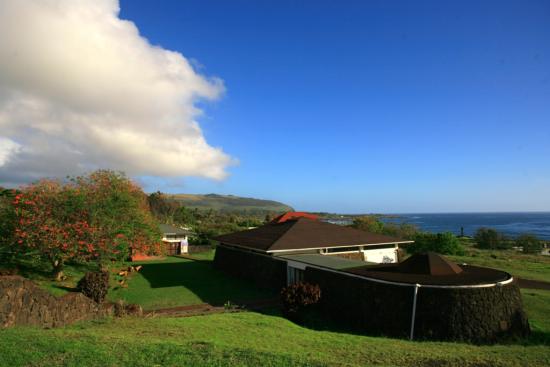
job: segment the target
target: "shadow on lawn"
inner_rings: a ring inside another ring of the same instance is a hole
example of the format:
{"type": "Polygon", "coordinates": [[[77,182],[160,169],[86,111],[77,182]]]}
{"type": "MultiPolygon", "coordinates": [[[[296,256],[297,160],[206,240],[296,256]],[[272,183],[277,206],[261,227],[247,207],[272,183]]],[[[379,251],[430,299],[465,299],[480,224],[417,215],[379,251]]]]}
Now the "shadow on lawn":
{"type": "Polygon", "coordinates": [[[203,302],[215,305],[223,305],[225,301],[229,301],[262,299],[274,296],[272,292],[267,290],[258,288],[254,285],[244,280],[229,277],[213,267],[212,261],[202,260],[197,261],[193,260],[183,261],[177,261],[174,257],[174,262],[150,263],[151,264],[144,263],[140,273],[147,281],[152,289],[171,287],[185,287],[200,298],[203,302]]]}

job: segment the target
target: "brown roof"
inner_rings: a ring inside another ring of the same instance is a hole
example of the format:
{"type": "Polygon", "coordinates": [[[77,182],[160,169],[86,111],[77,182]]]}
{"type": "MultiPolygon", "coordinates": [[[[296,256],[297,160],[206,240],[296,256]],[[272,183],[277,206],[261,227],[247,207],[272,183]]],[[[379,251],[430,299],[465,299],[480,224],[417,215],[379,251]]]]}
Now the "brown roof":
{"type": "Polygon", "coordinates": [[[351,228],[310,219],[302,217],[302,218],[288,220],[282,223],[269,223],[257,228],[219,236],[213,239],[223,243],[245,247],[265,252],[288,251],[306,249],[310,249],[367,245],[386,244],[408,242],[412,242],[389,236],[371,233],[351,228]]]}
{"type": "Polygon", "coordinates": [[[404,273],[420,274],[433,275],[437,276],[458,274],[462,272],[462,269],[455,263],[449,260],[444,257],[433,252],[427,252],[413,255],[398,265],[399,272],[404,273]]]}

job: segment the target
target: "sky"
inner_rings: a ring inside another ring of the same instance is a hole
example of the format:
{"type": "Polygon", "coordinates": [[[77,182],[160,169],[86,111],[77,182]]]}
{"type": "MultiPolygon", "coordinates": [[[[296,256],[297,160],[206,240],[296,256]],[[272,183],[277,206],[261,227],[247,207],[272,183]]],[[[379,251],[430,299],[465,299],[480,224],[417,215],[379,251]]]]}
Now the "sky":
{"type": "Polygon", "coordinates": [[[351,213],[550,211],[550,3],[546,1],[324,1],[94,0],[3,0],[0,9],[0,185],[16,185],[47,176],[63,176],[97,168],[122,169],[142,184],[145,190],[178,193],[216,193],[279,200],[299,210],[351,213]]]}

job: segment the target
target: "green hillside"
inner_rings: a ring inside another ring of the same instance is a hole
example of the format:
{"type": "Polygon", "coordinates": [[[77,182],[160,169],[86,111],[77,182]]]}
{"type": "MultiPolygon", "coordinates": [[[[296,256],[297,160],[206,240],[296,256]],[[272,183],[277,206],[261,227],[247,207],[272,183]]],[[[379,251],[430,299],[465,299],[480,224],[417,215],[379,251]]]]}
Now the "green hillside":
{"type": "Polygon", "coordinates": [[[230,195],[207,194],[205,195],[183,194],[167,194],[166,197],[176,201],[189,208],[195,208],[203,210],[211,209],[224,212],[247,212],[251,213],[268,212],[282,212],[293,211],[293,208],[285,204],[276,201],[241,197],[230,195]]]}

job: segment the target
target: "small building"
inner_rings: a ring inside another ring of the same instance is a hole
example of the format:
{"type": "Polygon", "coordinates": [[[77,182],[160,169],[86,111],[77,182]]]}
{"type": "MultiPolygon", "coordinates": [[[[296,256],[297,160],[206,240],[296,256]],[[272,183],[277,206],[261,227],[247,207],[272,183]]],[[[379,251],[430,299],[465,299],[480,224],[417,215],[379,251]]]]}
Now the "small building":
{"type": "Polygon", "coordinates": [[[303,278],[303,271],[307,265],[314,265],[337,269],[351,268],[370,263],[397,263],[399,259],[399,246],[414,242],[389,236],[367,232],[352,228],[320,221],[312,214],[297,212],[290,212],[282,215],[262,226],[252,229],[219,236],[214,239],[220,242],[216,253],[217,263],[226,262],[221,258],[232,253],[247,253],[259,257],[266,256],[285,264],[287,284],[299,281],[303,278]]]}
{"type": "Polygon", "coordinates": [[[159,226],[162,234],[162,241],[165,246],[165,253],[168,255],[173,255],[188,254],[189,241],[188,243],[189,236],[193,233],[187,228],[182,228],[167,224],[162,224],[159,226]]]}
{"type": "Polygon", "coordinates": [[[303,281],[320,286],[321,294],[318,309],[325,317],[363,333],[414,339],[464,341],[479,343],[490,343],[509,338],[524,337],[529,334],[529,324],[523,308],[519,288],[511,275],[503,271],[455,263],[435,253],[416,254],[399,263],[398,251],[400,245],[411,242],[323,222],[299,215],[288,214],[258,228],[215,237],[219,241],[214,260],[214,266],[230,275],[250,280],[259,286],[278,290],[287,285],[303,281]]]}

